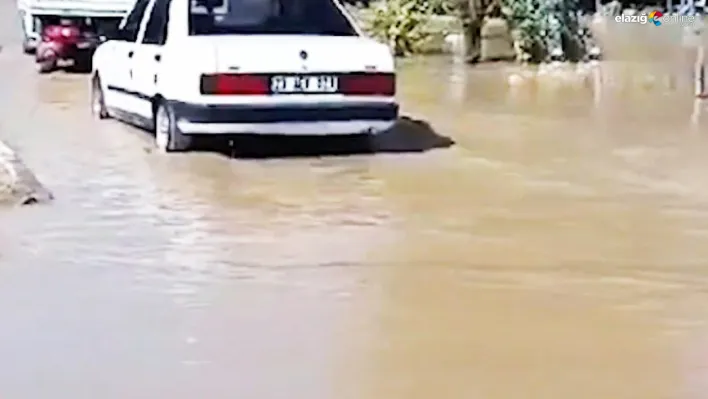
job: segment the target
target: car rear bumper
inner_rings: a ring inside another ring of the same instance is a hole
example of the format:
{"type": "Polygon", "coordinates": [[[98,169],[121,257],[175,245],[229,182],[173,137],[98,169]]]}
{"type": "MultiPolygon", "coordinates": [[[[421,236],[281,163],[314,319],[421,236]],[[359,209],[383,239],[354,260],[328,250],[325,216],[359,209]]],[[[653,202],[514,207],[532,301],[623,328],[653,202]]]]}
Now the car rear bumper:
{"type": "Polygon", "coordinates": [[[40,42],[36,48],[36,62],[42,62],[50,59],[63,58],[74,58],[82,56],[88,56],[92,55],[96,48],[98,43],[96,41],[88,40],[77,43],[66,44],[55,42],[40,42]]]}
{"type": "Polygon", "coordinates": [[[392,127],[398,117],[399,107],[394,103],[350,103],[294,105],[200,105],[172,102],[172,107],[175,113],[178,129],[185,134],[232,134],[297,135],[342,135],[367,133],[374,134],[384,131],[392,127]]]}

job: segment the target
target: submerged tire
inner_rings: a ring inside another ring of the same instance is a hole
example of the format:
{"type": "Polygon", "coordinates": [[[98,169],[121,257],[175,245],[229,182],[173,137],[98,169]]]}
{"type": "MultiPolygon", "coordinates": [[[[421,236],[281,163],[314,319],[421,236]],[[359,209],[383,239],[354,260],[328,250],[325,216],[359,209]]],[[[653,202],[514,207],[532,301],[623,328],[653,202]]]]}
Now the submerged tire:
{"type": "Polygon", "coordinates": [[[166,101],[161,101],[158,105],[154,115],[155,127],[155,144],[158,151],[162,153],[181,152],[187,151],[191,149],[193,145],[193,138],[180,132],[177,126],[174,112],[171,106],[166,101]]]}
{"type": "Polygon", "coordinates": [[[37,63],[37,71],[41,74],[46,74],[51,72],[55,70],[57,65],[55,61],[42,61],[37,63]]]}
{"type": "Polygon", "coordinates": [[[35,54],[36,50],[36,48],[35,47],[30,45],[27,37],[24,37],[23,40],[22,44],[22,48],[23,54],[30,55],[31,55],[35,54]]]}
{"type": "Polygon", "coordinates": [[[92,115],[97,119],[108,119],[110,116],[107,109],[100,81],[100,77],[96,76],[92,81],[91,90],[91,99],[90,97],[91,111],[92,115]]]}

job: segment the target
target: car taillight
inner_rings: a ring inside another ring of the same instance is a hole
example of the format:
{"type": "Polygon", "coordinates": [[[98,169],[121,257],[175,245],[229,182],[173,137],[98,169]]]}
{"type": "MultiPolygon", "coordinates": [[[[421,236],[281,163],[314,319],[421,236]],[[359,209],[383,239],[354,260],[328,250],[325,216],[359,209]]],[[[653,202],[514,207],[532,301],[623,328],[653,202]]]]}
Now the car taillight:
{"type": "Polygon", "coordinates": [[[43,40],[47,41],[54,40],[60,40],[65,38],[69,38],[78,37],[80,34],[79,28],[74,27],[50,26],[45,29],[43,33],[43,40]]]}
{"type": "Polygon", "coordinates": [[[202,75],[201,79],[200,90],[201,94],[212,95],[264,95],[268,94],[269,90],[268,78],[264,76],[240,74],[217,74],[213,75],[202,75]]]}
{"type": "Polygon", "coordinates": [[[357,73],[355,74],[349,74],[345,75],[340,78],[340,90],[342,94],[350,95],[373,96],[391,96],[395,95],[396,89],[395,74],[391,73],[357,73]]]}

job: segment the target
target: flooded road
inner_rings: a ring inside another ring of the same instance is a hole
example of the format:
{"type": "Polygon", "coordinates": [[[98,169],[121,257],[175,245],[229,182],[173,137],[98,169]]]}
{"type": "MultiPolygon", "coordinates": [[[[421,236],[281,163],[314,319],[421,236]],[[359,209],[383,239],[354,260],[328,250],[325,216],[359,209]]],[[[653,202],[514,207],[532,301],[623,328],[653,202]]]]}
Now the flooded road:
{"type": "Polygon", "coordinates": [[[3,399],[48,398],[368,398],[372,399],[463,398],[615,398],[620,399],[705,398],[708,391],[708,199],[706,118],[695,118],[689,65],[663,60],[654,40],[638,33],[618,47],[647,49],[635,58],[620,58],[603,72],[604,90],[572,89],[507,92],[504,73],[487,66],[469,70],[447,60],[428,59],[402,65],[401,97],[407,113],[428,121],[439,134],[454,139],[456,146],[424,152],[256,160],[233,159],[212,153],[166,156],[151,153],[147,135],[114,122],[98,123],[89,118],[86,76],[59,73],[38,78],[29,58],[22,56],[8,1],[0,6],[0,33],[0,137],[16,149],[58,198],[52,205],[0,211],[0,395],[3,399]]]}

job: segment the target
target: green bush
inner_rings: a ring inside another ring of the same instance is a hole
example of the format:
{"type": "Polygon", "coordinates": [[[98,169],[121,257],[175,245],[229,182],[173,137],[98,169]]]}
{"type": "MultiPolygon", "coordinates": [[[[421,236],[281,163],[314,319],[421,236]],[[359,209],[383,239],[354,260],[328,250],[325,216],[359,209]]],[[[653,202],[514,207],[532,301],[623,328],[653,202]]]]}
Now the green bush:
{"type": "Polygon", "coordinates": [[[563,59],[574,61],[579,61],[585,56],[588,49],[589,30],[582,24],[578,13],[579,7],[578,0],[503,0],[505,11],[519,48],[523,54],[523,60],[532,63],[537,63],[549,60],[553,51],[557,49],[562,50],[563,59]]]}
{"type": "Polygon", "coordinates": [[[503,4],[508,21],[513,33],[516,44],[521,52],[522,60],[533,63],[541,62],[547,55],[546,41],[547,19],[549,11],[544,0],[504,0],[503,4]]]}
{"type": "MultiPolygon", "coordinates": [[[[365,9],[355,9],[354,13],[368,32],[377,39],[388,44],[398,57],[414,54],[439,52],[443,50],[445,37],[449,32],[459,31],[459,15],[456,0],[380,0],[365,9]]],[[[508,21],[522,62],[535,63],[549,61],[552,50],[559,49],[563,51],[563,58],[573,61],[581,60],[587,51],[588,30],[584,29],[578,16],[579,0],[501,0],[505,17],[508,21]]]]}
{"type": "Polygon", "coordinates": [[[429,2],[413,0],[388,0],[376,3],[372,7],[372,14],[368,20],[367,30],[376,38],[388,44],[397,56],[405,56],[416,53],[423,53],[435,39],[435,33],[429,27],[429,22],[434,13],[434,5],[429,2]]]}
{"type": "Polygon", "coordinates": [[[457,14],[457,7],[456,0],[429,0],[433,13],[437,15],[453,15],[457,14]]]}

